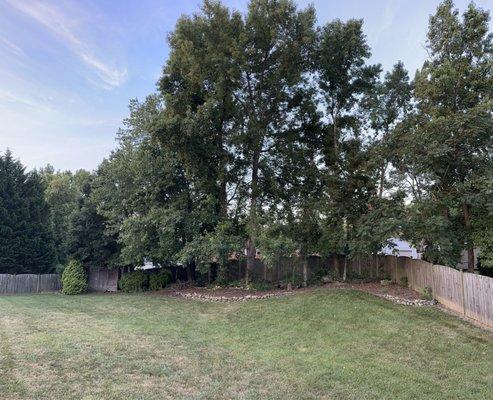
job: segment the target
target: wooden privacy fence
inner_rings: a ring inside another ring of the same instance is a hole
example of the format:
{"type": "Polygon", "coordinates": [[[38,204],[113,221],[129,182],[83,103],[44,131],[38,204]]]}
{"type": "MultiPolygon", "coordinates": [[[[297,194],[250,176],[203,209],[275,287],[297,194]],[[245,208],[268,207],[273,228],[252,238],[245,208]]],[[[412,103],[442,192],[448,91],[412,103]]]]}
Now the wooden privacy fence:
{"type": "Polygon", "coordinates": [[[431,289],[434,298],[444,306],[466,317],[493,328],[493,278],[461,271],[445,266],[435,265],[425,261],[402,257],[377,255],[363,260],[356,259],[348,261],[348,275],[357,276],[366,269],[366,275],[376,275],[381,278],[390,277],[393,282],[400,283],[402,277],[406,277],[410,288],[419,292],[427,287],[431,289]],[[362,270],[361,265],[367,265],[362,270]]]}
{"type": "MultiPolygon", "coordinates": [[[[341,256],[333,256],[325,258],[317,257],[309,257],[306,262],[307,274],[303,275],[303,266],[305,261],[300,257],[290,257],[282,260],[271,268],[267,268],[257,259],[250,274],[253,280],[265,281],[277,284],[284,282],[290,282],[296,285],[301,284],[305,281],[316,280],[323,275],[330,275],[337,279],[343,278],[345,264],[347,280],[358,279],[376,280],[383,279],[390,279],[396,283],[401,283],[401,278],[406,277],[410,288],[417,291],[421,291],[425,288],[430,288],[435,299],[444,306],[464,316],[477,321],[482,324],[493,328],[493,278],[460,271],[449,267],[432,264],[426,261],[388,255],[375,255],[370,257],[350,259],[346,260],[341,256]]],[[[228,279],[243,279],[245,267],[243,262],[237,262],[228,268],[228,279]]]]}
{"type": "Polygon", "coordinates": [[[87,269],[88,277],[88,291],[94,291],[103,292],[107,291],[112,292],[116,292],[118,289],[118,282],[120,275],[120,270],[117,268],[112,269],[106,268],[91,267],[87,269]]]}
{"type": "Polygon", "coordinates": [[[16,275],[6,274],[0,274],[0,294],[29,293],[52,292],[60,291],[61,287],[60,276],[57,274],[20,274],[16,275]]]}

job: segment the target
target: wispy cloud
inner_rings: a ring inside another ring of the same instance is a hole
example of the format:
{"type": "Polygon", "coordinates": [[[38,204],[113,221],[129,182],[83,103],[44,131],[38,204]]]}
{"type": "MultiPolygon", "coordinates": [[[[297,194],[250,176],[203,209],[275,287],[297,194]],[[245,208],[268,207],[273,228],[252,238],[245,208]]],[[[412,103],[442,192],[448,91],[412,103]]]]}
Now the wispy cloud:
{"type": "Polygon", "coordinates": [[[25,55],[24,51],[18,46],[7,39],[2,37],[0,37],[0,47],[1,47],[7,50],[15,55],[20,57],[25,55]]]}
{"type": "Polygon", "coordinates": [[[125,82],[127,77],[127,72],[126,68],[118,68],[106,61],[96,56],[94,50],[89,43],[86,43],[76,29],[77,25],[76,20],[70,17],[54,6],[46,3],[40,2],[23,1],[13,0],[6,0],[10,5],[19,11],[33,19],[58,37],[86,66],[96,73],[102,84],[101,86],[107,89],[119,86],[125,82]]]}
{"type": "Polygon", "coordinates": [[[0,89],[0,107],[2,104],[9,103],[18,104],[20,105],[34,108],[38,106],[39,104],[32,98],[21,96],[12,92],[6,90],[0,89]]]}
{"type": "Polygon", "coordinates": [[[378,42],[386,31],[387,31],[391,28],[396,16],[396,12],[398,7],[398,3],[394,0],[387,0],[385,7],[384,12],[381,16],[381,20],[378,27],[370,34],[371,38],[374,42],[378,42]]]}

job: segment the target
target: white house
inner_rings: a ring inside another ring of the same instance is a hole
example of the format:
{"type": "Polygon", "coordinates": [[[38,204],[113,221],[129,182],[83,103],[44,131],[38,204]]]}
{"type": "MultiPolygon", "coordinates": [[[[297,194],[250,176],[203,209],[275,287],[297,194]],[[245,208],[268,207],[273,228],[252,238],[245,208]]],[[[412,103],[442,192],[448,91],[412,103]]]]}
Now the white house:
{"type": "Polygon", "coordinates": [[[388,246],[384,247],[381,251],[381,254],[401,256],[408,257],[414,259],[421,259],[421,253],[407,241],[397,238],[390,238],[389,240],[395,245],[394,247],[388,246]]]}

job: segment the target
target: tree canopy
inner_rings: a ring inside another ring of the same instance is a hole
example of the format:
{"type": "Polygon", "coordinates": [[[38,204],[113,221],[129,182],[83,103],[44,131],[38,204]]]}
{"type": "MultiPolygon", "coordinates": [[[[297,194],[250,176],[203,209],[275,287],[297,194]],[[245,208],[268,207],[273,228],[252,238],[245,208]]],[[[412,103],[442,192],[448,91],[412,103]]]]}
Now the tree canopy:
{"type": "Polygon", "coordinates": [[[147,260],[163,265],[184,265],[191,279],[194,269],[204,272],[217,263],[222,277],[230,257],[246,257],[246,281],[256,256],[273,265],[281,256],[342,255],[348,258],[377,253],[394,236],[412,241],[429,261],[455,266],[462,251],[467,251],[470,271],[475,267],[474,248],[481,247],[481,266],[493,268],[492,144],[493,132],[493,36],[489,31],[489,13],[471,3],[461,16],[451,0],[444,0],[430,19],[426,46],[428,58],[412,79],[401,61],[384,73],[380,64],[370,64],[371,50],[364,32],[363,19],[335,20],[318,27],[314,7],[299,8],[293,0],[251,0],[244,14],[233,10],[216,1],[205,0],[196,14],[180,17],[168,38],[169,52],[155,91],[143,101],[131,100],[129,114],[117,136],[118,146],[94,172],[55,172],[52,167],[28,174],[9,152],[0,159],[1,235],[8,244],[0,255],[0,264],[21,272],[30,264],[47,270],[72,258],[85,264],[110,267],[136,265],[147,260]],[[27,250],[34,255],[27,262],[27,250]]]}

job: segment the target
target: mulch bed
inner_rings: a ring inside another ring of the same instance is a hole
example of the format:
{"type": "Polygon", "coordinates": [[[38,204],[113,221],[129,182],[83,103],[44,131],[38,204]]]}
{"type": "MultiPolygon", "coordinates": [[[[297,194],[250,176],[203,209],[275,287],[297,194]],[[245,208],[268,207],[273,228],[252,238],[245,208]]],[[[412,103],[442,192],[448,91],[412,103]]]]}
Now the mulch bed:
{"type": "MultiPolygon", "coordinates": [[[[264,291],[255,291],[242,288],[226,287],[197,287],[186,285],[179,285],[175,284],[163,290],[151,293],[155,296],[175,297],[216,302],[227,302],[253,300],[278,297],[317,290],[321,287],[312,287],[289,290],[284,289],[275,289],[264,291]]],[[[353,289],[363,291],[394,302],[400,304],[415,306],[431,306],[436,304],[434,300],[429,301],[421,299],[418,293],[410,289],[394,284],[383,286],[378,283],[341,283],[337,282],[324,285],[323,288],[329,289],[353,289]]]]}

